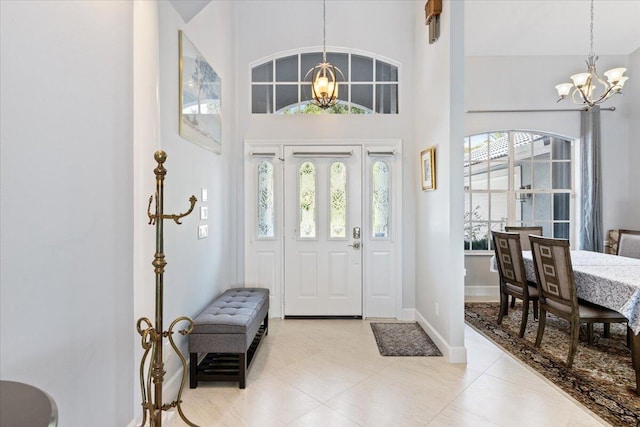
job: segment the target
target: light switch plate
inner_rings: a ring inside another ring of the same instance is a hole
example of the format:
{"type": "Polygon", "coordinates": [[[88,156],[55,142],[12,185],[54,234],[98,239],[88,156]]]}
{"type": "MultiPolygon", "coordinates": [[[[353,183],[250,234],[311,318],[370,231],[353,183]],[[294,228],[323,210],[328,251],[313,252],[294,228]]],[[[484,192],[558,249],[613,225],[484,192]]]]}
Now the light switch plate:
{"type": "Polygon", "coordinates": [[[201,201],[203,202],[207,202],[208,196],[207,192],[208,193],[206,188],[202,188],[201,191],[201,201]]]}
{"type": "Polygon", "coordinates": [[[198,226],[198,239],[203,239],[208,237],[208,225],[202,225],[198,226]]]}
{"type": "Polygon", "coordinates": [[[208,207],[201,206],[200,209],[200,218],[201,220],[205,220],[208,219],[208,207]]]}

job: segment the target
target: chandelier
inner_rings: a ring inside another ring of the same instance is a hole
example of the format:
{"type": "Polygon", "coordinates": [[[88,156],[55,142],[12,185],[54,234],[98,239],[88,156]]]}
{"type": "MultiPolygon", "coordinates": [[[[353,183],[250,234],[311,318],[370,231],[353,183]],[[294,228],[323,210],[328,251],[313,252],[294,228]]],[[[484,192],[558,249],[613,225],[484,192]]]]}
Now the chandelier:
{"type": "Polygon", "coordinates": [[[344,76],[340,69],[327,61],[326,56],[326,0],[323,0],[323,55],[322,62],[310,69],[305,76],[305,82],[311,74],[311,93],[314,104],[324,110],[336,104],[338,99],[339,86],[337,76],[340,75],[344,82],[344,76]]]}
{"type": "Polygon", "coordinates": [[[608,70],[604,74],[608,80],[606,81],[596,72],[596,63],[598,59],[594,52],[593,41],[594,1],[591,0],[590,15],[590,53],[586,61],[587,67],[587,72],[575,74],[570,76],[573,83],[563,83],[555,86],[559,96],[558,102],[564,99],[568,99],[577,104],[585,105],[590,108],[597,104],[602,103],[614,94],[621,93],[621,90],[628,77],[623,75],[627,68],[616,68],[608,70]]]}

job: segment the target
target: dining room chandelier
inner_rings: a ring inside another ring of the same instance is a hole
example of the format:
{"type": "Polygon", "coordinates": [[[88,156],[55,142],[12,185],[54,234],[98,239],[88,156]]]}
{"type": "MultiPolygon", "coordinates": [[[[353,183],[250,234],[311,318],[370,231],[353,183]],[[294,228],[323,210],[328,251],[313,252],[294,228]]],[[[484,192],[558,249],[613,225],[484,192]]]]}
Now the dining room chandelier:
{"type": "Polygon", "coordinates": [[[338,100],[339,87],[338,76],[339,74],[344,82],[344,76],[342,72],[339,68],[327,61],[326,54],[326,0],[323,0],[323,54],[322,61],[310,69],[305,76],[305,82],[310,75],[311,77],[311,94],[313,103],[324,110],[336,104],[338,100]]]}
{"type": "Polygon", "coordinates": [[[621,93],[621,90],[628,77],[623,75],[627,68],[616,68],[608,70],[604,74],[607,80],[606,81],[596,72],[596,63],[599,57],[595,55],[593,45],[594,1],[591,0],[590,13],[590,50],[588,58],[586,61],[587,67],[587,72],[575,74],[570,76],[572,83],[562,83],[555,86],[559,96],[558,102],[564,99],[568,99],[577,104],[585,105],[590,108],[603,102],[616,93],[621,93]]]}

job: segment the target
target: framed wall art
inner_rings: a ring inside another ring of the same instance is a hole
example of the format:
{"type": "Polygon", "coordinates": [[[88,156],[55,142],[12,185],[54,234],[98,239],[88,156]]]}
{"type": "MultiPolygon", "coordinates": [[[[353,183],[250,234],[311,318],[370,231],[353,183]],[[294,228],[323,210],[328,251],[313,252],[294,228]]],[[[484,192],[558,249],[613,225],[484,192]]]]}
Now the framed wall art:
{"type": "Polygon", "coordinates": [[[180,104],[179,109],[179,132],[180,136],[207,149],[217,153],[221,153],[221,80],[219,76],[208,62],[180,29],[179,34],[179,93],[180,104]]]}
{"type": "Polygon", "coordinates": [[[421,169],[421,175],[422,189],[423,191],[432,190],[436,190],[435,151],[435,147],[431,147],[422,151],[420,155],[421,169]]]}

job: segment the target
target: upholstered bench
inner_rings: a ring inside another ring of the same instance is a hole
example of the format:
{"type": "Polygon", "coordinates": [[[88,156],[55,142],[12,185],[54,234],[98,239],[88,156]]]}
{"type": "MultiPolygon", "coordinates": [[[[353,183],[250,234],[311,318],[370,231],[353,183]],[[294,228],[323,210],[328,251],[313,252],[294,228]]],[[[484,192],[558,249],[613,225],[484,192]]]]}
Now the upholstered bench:
{"type": "Polygon", "coordinates": [[[194,319],[193,329],[189,336],[190,370],[190,388],[196,388],[199,381],[238,381],[241,389],[246,387],[246,375],[255,354],[262,342],[262,338],[268,334],[269,289],[259,288],[234,288],[226,291],[217,298],[194,319]],[[206,353],[205,357],[198,363],[198,353],[206,353]]]}

